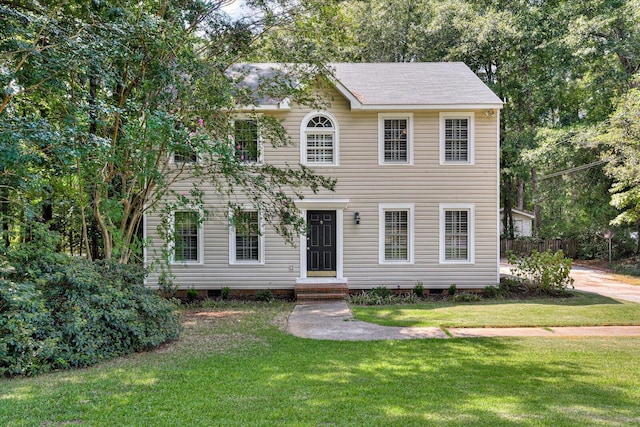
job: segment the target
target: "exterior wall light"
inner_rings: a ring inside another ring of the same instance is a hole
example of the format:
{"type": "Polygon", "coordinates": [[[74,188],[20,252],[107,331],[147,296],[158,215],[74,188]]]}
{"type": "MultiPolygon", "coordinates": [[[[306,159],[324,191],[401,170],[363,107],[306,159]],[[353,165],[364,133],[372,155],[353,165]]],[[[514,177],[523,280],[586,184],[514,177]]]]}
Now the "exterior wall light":
{"type": "Polygon", "coordinates": [[[357,210],[354,214],[354,220],[355,224],[360,224],[360,214],[357,210]]]}

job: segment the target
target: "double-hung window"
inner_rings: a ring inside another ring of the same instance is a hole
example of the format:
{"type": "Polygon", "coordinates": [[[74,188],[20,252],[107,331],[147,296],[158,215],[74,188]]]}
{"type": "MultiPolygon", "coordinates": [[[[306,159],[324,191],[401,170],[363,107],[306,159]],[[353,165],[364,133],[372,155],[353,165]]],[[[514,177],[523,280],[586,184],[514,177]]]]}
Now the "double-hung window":
{"type": "Polygon", "coordinates": [[[337,120],[331,114],[324,112],[312,112],[306,116],[302,121],[300,134],[301,140],[301,162],[306,165],[326,165],[333,166],[338,165],[338,127],[337,120]]]}
{"type": "Polygon", "coordinates": [[[475,209],[473,204],[440,204],[440,263],[474,263],[474,241],[475,237],[474,224],[475,209]]]}
{"type": "Polygon", "coordinates": [[[440,164],[474,164],[474,113],[458,112],[440,113],[440,164]]]}
{"type": "Polygon", "coordinates": [[[264,246],[263,223],[260,213],[254,210],[244,210],[235,212],[236,217],[232,219],[232,225],[230,229],[230,236],[229,241],[230,245],[229,252],[229,260],[230,264],[262,264],[264,257],[264,246]]]}
{"type": "Polygon", "coordinates": [[[189,148],[182,148],[184,149],[175,150],[173,154],[173,164],[182,164],[195,163],[197,160],[197,155],[193,149],[189,148]]]}
{"type": "Polygon", "coordinates": [[[379,113],[378,118],[379,160],[379,164],[413,164],[413,115],[410,113],[379,113]]]}
{"type": "Polygon", "coordinates": [[[234,122],[234,139],[236,155],[239,161],[249,163],[259,163],[261,160],[261,150],[259,136],[258,123],[254,120],[250,120],[236,119],[234,122]]]}
{"type": "Polygon", "coordinates": [[[392,263],[413,263],[413,237],[414,233],[413,220],[413,204],[379,204],[379,261],[381,264],[392,263]]]}
{"type": "Polygon", "coordinates": [[[173,213],[172,230],[172,261],[175,263],[193,263],[197,264],[202,263],[202,227],[199,213],[195,211],[177,211],[173,213]]]}

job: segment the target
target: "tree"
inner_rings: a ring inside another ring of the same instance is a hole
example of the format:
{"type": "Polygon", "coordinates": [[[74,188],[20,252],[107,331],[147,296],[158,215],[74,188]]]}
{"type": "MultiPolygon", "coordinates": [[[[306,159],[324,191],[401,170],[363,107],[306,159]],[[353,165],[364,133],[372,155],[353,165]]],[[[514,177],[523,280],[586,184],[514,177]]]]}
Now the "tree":
{"type": "Polygon", "coordinates": [[[611,190],[612,195],[611,204],[620,210],[620,214],[611,222],[616,225],[625,224],[634,225],[640,232],[640,90],[634,87],[621,98],[615,111],[611,116],[608,129],[601,135],[600,140],[608,149],[603,153],[603,158],[609,161],[604,170],[614,181],[611,190]]]}
{"type": "MultiPolygon", "coordinates": [[[[229,72],[230,66],[253,52],[254,43],[264,32],[290,21],[292,16],[316,5],[303,2],[289,8],[277,1],[248,2],[255,8],[255,19],[230,20],[221,9],[223,1],[179,0],[128,2],[101,1],[86,3],[31,2],[18,0],[2,4],[3,20],[11,24],[5,26],[2,70],[3,98],[0,110],[2,128],[12,130],[2,135],[4,157],[1,188],[11,188],[15,195],[28,193],[28,188],[18,188],[7,180],[11,177],[25,181],[31,168],[43,179],[26,204],[33,205],[46,198],[54,176],[73,176],[68,193],[75,193],[73,214],[80,217],[86,247],[101,243],[101,256],[127,262],[141,249],[140,228],[142,216],[150,209],[159,209],[161,201],[203,206],[200,185],[212,185],[233,209],[237,194],[243,194],[267,213],[266,218],[288,240],[303,227],[292,200],[304,188],[333,188],[334,182],[301,167],[252,166],[237,158],[229,122],[233,111],[255,105],[262,96],[290,96],[302,103],[317,102],[308,92],[308,83],[318,75],[320,62],[285,69],[259,87],[257,94],[239,86],[229,72]],[[168,160],[174,152],[191,152],[200,160],[191,167],[173,167],[168,160]],[[172,184],[187,178],[195,184],[188,194],[172,194],[172,184]],[[29,154],[38,161],[24,163],[29,154]],[[98,232],[92,239],[89,235],[92,228],[98,232]]],[[[289,144],[286,132],[276,120],[257,117],[264,138],[275,146],[289,144]]]]}

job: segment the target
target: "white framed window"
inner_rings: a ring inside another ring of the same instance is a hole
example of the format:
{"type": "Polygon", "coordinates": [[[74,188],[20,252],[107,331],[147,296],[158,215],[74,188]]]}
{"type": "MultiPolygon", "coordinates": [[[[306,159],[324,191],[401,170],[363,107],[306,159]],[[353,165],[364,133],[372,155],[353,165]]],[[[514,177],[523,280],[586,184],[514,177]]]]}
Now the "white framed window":
{"type": "Polygon", "coordinates": [[[414,260],[414,204],[379,204],[379,264],[413,264],[414,260]]]}
{"type": "Polygon", "coordinates": [[[254,119],[250,119],[236,118],[233,123],[233,140],[234,140],[236,156],[240,162],[259,164],[263,162],[262,149],[262,142],[260,136],[258,121],[254,119]]]}
{"type": "Polygon", "coordinates": [[[413,113],[378,113],[378,120],[379,165],[394,164],[413,164],[413,113]]]}
{"type": "Polygon", "coordinates": [[[171,216],[170,229],[171,241],[169,242],[171,251],[171,262],[175,264],[203,264],[203,229],[200,212],[193,210],[181,210],[173,212],[171,216]]]}
{"type": "Polygon", "coordinates": [[[448,112],[439,114],[440,165],[451,164],[474,164],[475,148],[474,140],[475,132],[475,114],[472,112],[448,112]]]}
{"type": "Polygon", "coordinates": [[[440,204],[439,222],[440,228],[439,244],[440,246],[440,263],[461,263],[471,264],[475,262],[475,206],[472,204],[440,204]]]}
{"type": "Polygon", "coordinates": [[[264,222],[262,214],[255,210],[247,210],[248,209],[235,214],[241,216],[235,219],[231,218],[232,222],[230,227],[229,236],[229,264],[264,264],[264,222]]]}
{"type": "Polygon", "coordinates": [[[181,150],[173,152],[172,160],[174,164],[189,164],[196,163],[198,159],[197,154],[192,150],[181,150]]]}
{"type": "Polygon", "coordinates": [[[308,114],[303,118],[300,128],[301,163],[305,165],[314,165],[337,166],[339,163],[339,128],[338,123],[335,117],[331,113],[315,111],[308,114]]]}

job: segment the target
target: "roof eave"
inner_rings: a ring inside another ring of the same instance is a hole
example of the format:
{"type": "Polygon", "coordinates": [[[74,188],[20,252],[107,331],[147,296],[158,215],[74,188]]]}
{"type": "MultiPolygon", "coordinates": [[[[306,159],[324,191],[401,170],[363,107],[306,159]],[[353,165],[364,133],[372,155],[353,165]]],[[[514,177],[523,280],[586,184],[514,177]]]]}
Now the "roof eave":
{"type": "Polygon", "coordinates": [[[249,105],[241,106],[235,110],[243,112],[247,112],[278,111],[290,111],[291,109],[290,102],[289,98],[286,98],[281,101],[275,104],[265,104],[249,105]]]}
{"type": "Polygon", "coordinates": [[[363,104],[358,101],[357,104],[351,103],[351,110],[418,110],[425,111],[429,110],[446,111],[473,110],[492,109],[503,109],[503,103],[464,104],[363,104]]]}

